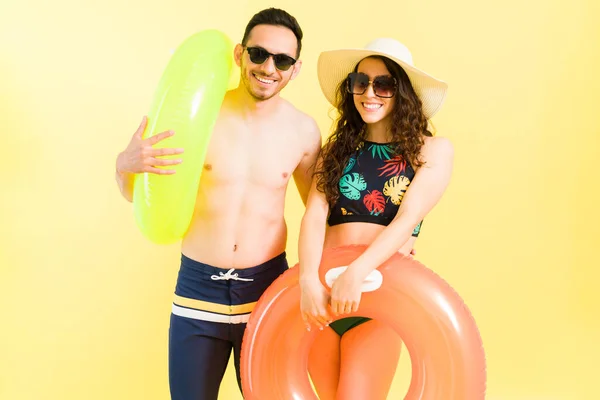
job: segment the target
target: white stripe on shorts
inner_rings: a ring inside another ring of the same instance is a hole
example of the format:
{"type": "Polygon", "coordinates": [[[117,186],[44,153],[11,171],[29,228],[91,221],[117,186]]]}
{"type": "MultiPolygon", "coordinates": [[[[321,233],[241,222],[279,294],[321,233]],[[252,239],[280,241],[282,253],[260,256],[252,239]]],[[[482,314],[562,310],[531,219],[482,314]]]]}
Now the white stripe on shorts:
{"type": "Polygon", "coordinates": [[[188,318],[199,320],[212,322],[234,324],[247,323],[251,314],[249,313],[237,315],[226,315],[207,312],[199,310],[190,309],[178,306],[174,304],[172,306],[172,313],[175,315],[188,318]]]}

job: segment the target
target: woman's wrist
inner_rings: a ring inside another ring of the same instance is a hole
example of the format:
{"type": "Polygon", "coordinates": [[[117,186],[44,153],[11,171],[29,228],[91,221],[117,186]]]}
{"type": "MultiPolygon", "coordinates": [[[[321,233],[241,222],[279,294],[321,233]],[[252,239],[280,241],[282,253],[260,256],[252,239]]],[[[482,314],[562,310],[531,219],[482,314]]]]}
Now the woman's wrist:
{"type": "Polygon", "coordinates": [[[300,284],[313,283],[320,282],[318,271],[312,271],[308,272],[304,272],[300,274],[299,280],[300,284]]]}

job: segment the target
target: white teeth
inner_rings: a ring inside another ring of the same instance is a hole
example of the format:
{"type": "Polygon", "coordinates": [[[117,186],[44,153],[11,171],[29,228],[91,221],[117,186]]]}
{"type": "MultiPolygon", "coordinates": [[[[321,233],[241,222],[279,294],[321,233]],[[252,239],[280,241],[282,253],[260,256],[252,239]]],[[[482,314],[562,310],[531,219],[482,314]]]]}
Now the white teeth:
{"type": "Polygon", "coordinates": [[[260,77],[256,75],[254,75],[257,80],[261,82],[266,84],[270,84],[274,83],[274,80],[270,80],[263,78],[260,77]]]}
{"type": "Polygon", "coordinates": [[[363,103],[363,106],[367,109],[378,109],[382,107],[382,104],[373,104],[363,103]]]}

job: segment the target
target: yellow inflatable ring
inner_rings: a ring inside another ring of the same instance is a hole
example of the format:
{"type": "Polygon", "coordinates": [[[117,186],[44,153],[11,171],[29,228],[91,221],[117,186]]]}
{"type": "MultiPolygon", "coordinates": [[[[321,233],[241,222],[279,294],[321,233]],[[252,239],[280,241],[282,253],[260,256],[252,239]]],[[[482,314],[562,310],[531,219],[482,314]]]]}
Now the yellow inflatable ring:
{"type": "Polygon", "coordinates": [[[163,244],[171,243],[181,239],[187,230],[194,211],[198,188],[207,149],[212,131],[229,84],[233,61],[233,45],[226,35],[216,30],[206,30],[197,33],[185,40],[174,52],[159,82],[148,117],[148,126],[144,137],[149,137],[167,130],[173,130],[175,135],[160,142],[155,147],[184,148],[181,164],[168,167],[175,169],[176,173],[172,175],[162,175],[146,173],[136,175],[134,183],[134,211],[137,224],[143,234],[153,242],[163,244]]]}

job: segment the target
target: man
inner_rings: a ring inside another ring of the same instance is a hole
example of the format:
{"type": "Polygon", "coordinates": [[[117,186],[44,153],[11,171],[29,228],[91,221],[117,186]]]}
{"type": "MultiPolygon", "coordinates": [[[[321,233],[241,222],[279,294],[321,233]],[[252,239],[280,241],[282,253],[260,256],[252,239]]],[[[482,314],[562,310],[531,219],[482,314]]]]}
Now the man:
{"type": "MultiPolygon", "coordinates": [[[[233,348],[238,381],[241,391],[239,358],[244,329],[255,302],[271,283],[288,268],[285,252],[287,229],[284,217],[284,203],[287,184],[292,175],[305,205],[311,182],[312,172],[321,144],[321,135],[314,120],[298,110],[279,96],[280,91],[300,72],[301,63],[298,59],[301,49],[302,32],[295,18],[282,10],[272,8],[256,13],[248,24],[242,42],[235,47],[234,58],[241,71],[241,79],[239,87],[227,93],[212,135],[198,192],[195,210],[189,229],[182,241],[182,254],[171,317],[169,341],[169,376],[172,400],[217,399],[220,384],[233,348]]],[[[162,156],[182,153],[186,149],[152,149],[153,145],[174,133],[165,132],[148,139],[141,139],[147,123],[145,117],[127,148],[117,157],[117,181],[124,197],[132,202],[133,177],[137,173],[171,174],[175,171],[155,167],[178,164],[181,160],[165,160],[162,156]]]]}

